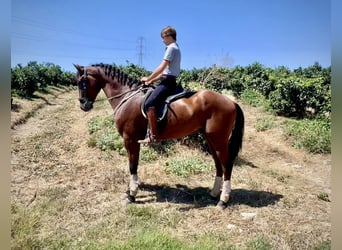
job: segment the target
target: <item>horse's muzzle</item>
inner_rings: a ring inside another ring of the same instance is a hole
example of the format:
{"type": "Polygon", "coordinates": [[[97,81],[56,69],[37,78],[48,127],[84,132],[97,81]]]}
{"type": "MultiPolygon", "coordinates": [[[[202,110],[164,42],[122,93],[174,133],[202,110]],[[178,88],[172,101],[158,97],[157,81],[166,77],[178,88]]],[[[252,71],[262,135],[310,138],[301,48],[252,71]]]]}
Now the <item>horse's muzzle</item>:
{"type": "Polygon", "coordinates": [[[82,98],[78,101],[80,101],[80,108],[84,111],[86,112],[92,109],[93,107],[93,102],[92,102],[85,98],[82,98]]]}

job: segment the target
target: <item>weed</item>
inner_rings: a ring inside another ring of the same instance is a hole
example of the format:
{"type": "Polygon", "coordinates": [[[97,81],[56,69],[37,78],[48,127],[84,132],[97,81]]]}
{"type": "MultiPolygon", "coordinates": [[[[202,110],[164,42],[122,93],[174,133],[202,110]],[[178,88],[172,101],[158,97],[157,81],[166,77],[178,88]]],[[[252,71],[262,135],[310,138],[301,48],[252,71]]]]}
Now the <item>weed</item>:
{"type": "Polygon", "coordinates": [[[103,129],[105,127],[110,126],[114,126],[114,121],[112,116],[108,117],[103,117],[97,116],[93,118],[88,122],[88,130],[89,134],[92,134],[98,131],[103,129]]]}
{"type": "Polygon", "coordinates": [[[100,133],[96,139],[96,146],[102,150],[114,150],[120,153],[121,154],[125,154],[126,152],[124,147],[124,143],[122,138],[118,133],[115,128],[111,127],[107,127],[100,133]]]}
{"type": "Polygon", "coordinates": [[[331,248],[331,242],[330,240],[328,241],[324,241],[320,243],[315,246],[314,245],[314,250],[330,250],[331,248]]]}
{"type": "Polygon", "coordinates": [[[118,152],[122,155],[126,155],[126,151],[124,147],[124,143],[122,138],[119,134],[114,125],[114,121],[112,116],[104,117],[97,116],[93,118],[88,122],[88,131],[91,136],[88,140],[88,146],[92,147],[96,147],[104,151],[109,150],[114,150],[118,152]]]}
{"type": "Polygon", "coordinates": [[[317,194],[317,198],[324,201],[330,202],[329,195],[328,194],[324,192],[319,192],[321,193],[317,194]]]}
{"type": "Polygon", "coordinates": [[[197,174],[202,172],[211,170],[211,165],[206,164],[201,160],[197,158],[182,159],[178,158],[172,158],[174,159],[170,159],[165,162],[166,171],[169,173],[175,174],[175,175],[183,177],[187,177],[191,174],[197,174]]]}
{"type": "Polygon", "coordinates": [[[91,134],[87,142],[88,147],[96,147],[96,135],[95,134],[91,134]]]}
{"type": "Polygon", "coordinates": [[[40,230],[41,222],[42,215],[40,213],[38,209],[23,208],[15,205],[11,205],[12,222],[11,227],[11,239],[12,237],[11,248],[14,249],[39,249],[41,246],[37,236],[40,230]]]}
{"type": "Polygon", "coordinates": [[[248,250],[253,250],[257,249],[260,250],[267,250],[272,249],[272,247],[270,243],[263,237],[261,236],[259,236],[255,238],[248,242],[247,247],[248,250]]]}
{"type": "Polygon", "coordinates": [[[152,218],[153,216],[154,215],[158,213],[155,209],[150,206],[142,206],[144,207],[136,206],[130,206],[126,211],[127,215],[131,217],[139,218],[143,220],[148,220],[152,218]]]}
{"type": "Polygon", "coordinates": [[[255,127],[258,132],[263,131],[265,131],[274,127],[275,127],[274,117],[272,116],[263,116],[265,117],[258,118],[256,122],[255,127]]]}
{"type": "Polygon", "coordinates": [[[142,147],[141,150],[140,155],[140,159],[145,162],[150,162],[148,163],[156,161],[158,158],[158,154],[153,148],[149,147],[142,147]]]}
{"type": "Polygon", "coordinates": [[[267,175],[275,179],[280,182],[285,183],[287,183],[289,178],[291,178],[291,176],[289,175],[284,175],[277,172],[271,169],[265,169],[261,171],[263,172],[262,173],[267,175]]]}

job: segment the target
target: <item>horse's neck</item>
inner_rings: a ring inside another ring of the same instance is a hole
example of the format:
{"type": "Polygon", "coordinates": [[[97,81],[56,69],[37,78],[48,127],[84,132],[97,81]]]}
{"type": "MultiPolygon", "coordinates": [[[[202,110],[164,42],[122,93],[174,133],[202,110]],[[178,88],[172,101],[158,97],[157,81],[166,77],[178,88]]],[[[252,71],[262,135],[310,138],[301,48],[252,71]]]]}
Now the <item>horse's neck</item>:
{"type": "Polygon", "coordinates": [[[116,109],[117,105],[120,103],[123,98],[124,95],[120,96],[120,95],[125,93],[125,92],[129,91],[129,86],[126,85],[122,85],[118,83],[115,83],[107,82],[103,88],[103,90],[111,105],[113,109],[116,109]]]}

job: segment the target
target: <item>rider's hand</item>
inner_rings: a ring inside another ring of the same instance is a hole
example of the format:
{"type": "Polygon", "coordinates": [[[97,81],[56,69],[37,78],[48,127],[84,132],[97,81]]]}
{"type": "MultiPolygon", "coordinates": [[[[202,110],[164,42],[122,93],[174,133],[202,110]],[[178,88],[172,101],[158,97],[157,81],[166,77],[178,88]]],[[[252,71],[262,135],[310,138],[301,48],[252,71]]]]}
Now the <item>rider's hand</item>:
{"type": "Polygon", "coordinates": [[[151,81],[147,78],[149,77],[142,77],[141,79],[141,83],[142,82],[146,85],[147,85],[151,84],[151,81]]]}

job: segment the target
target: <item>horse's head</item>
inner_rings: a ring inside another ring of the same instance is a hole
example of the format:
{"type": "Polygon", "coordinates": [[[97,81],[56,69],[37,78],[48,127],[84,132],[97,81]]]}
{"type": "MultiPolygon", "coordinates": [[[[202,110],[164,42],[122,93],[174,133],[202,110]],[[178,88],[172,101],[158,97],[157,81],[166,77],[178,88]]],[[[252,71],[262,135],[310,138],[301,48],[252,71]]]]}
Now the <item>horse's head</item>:
{"type": "Polygon", "coordinates": [[[74,64],[74,65],[78,72],[77,77],[77,81],[79,89],[79,94],[80,108],[84,111],[88,111],[92,109],[93,108],[93,104],[96,98],[98,93],[100,92],[101,88],[99,81],[96,76],[100,75],[99,74],[98,69],[95,67],[86,67],[74,64]]]}

